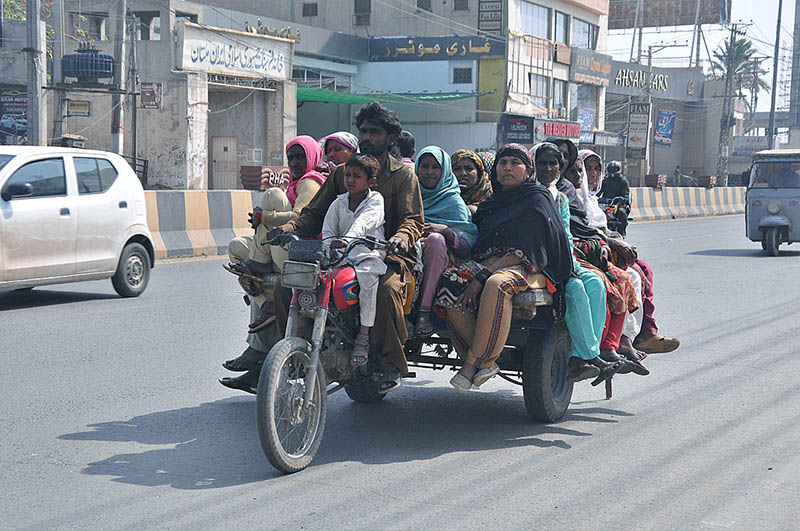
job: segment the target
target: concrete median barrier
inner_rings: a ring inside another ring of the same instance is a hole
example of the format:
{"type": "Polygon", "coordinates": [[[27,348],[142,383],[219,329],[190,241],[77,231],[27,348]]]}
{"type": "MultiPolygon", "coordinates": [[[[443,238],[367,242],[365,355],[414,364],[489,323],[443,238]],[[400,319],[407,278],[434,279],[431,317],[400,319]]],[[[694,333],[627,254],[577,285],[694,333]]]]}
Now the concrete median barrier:
{"type": "MultiPolygon", "coordinates": [[[[248,214],[260,201],[261,191],[236,190],[220,191],[145,191],[148,223],[153,235],[156,259],[226,254],[229,241],[236,236],[252,235],[252,230],[247,221],[248,214]]],[[[743,213],[745,189],[738,187],[709,188],[668,188],[661,190],[649,188],[632,188],[633,204],[632,215],[636,221],[648,221],[743,213]]]]}
{"type": "Polygon", "coordinates": [[[631,216],[638,221],[647,221],[745,213],[745,188],[739,187],[699,188],[695,187],[670,187],[659,190],[648,188],[631,188],[633,198],[631,216]]]}

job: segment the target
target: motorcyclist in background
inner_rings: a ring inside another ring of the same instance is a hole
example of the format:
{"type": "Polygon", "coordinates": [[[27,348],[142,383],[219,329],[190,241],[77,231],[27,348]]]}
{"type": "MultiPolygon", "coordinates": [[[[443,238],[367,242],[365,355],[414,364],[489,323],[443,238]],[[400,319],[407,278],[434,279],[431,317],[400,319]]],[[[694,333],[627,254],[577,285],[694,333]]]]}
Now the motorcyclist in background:
{"type": "Polygon", "coordinates": [[[628,180],[622,173],[622,169],[621,164],[617,161],[610,161],[606,167],[606,176],[603,181],[599,196],[612,201],[616,197],[621,197],[629,199],[630,193],[630,186],[628,180]]]}

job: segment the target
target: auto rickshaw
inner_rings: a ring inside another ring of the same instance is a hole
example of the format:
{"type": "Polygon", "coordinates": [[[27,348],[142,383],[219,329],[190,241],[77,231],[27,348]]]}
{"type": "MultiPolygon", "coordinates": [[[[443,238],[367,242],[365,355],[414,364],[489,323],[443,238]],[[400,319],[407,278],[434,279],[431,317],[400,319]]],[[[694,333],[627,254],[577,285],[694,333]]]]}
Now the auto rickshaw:
{"type": "Polygon", "coordinates": [[[763,251],[771,256],[777,256],[782,243],[790,244],[800,240],[800,150],[766,150],[754,154],[747,187],[745,207],[746,235],[752,241],[761,241],[763,251]]]}

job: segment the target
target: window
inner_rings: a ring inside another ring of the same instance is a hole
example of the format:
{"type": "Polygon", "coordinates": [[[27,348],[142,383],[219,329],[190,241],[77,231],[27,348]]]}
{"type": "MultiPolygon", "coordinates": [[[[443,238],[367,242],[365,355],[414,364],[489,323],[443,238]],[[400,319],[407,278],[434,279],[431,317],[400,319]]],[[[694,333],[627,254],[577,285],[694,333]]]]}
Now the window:
{"type": "Polygon", "coordinates": [[[74,162],[78,184],[79,194],[98,193],[102,193],[109,189],[116,179],[117,173],[115,169],[108,160],[92,158],[82,158],[75,157],[74,162]]]}
{"type": "Polygon", "coordinates": [[[565,44],[569,45],[569,17],[567,14],[556,11],[555,16],[555,31],[554,40],[559,43],[565,44]]]}
{"type": "Polygon", "coordinates": [[[522,25],[522,30],[525,34],[545,39],[550,39],[550,9],[542,6],[525,1],[521,1],[520,5],[522,25]]]}
{"type": "Polygon", "coordinates": [[[8,180],[6,186],[13,183],[20,183],[18,184],[30,183],[33,188],[33,193],[25,197],[66,196],[66,181],[63,161],[60,157],[32,162],[25,165],[18,169],[8,180]]]}
{"type": "Polygon", "coordinates": [[[454,10],[469,10],[469,0],[454,0],[454,10]]]}
{"type": "Polygon", "coordinates": [[[318,3],[302,3],[302,17],[316,17],[318,14],[318,3]]]}
{"type": "Polygon", "coordinates": [[[417,0],[416,5],[417,5],[417,9],[432,12],[432,0],[417,0]]]}
{"type": "Polygon", "coordinates": [[[78,13],[72,12],[70,16],[74,34],[81,40],[94,40],[103,41],[108,40],[107,27],[108,17],[108,13],[94,13],[88,12],[78,13]]]}
{"type": "Polygon", "coordinates": [[[371,0],[354,0],[354,14],[366,14],[371,13],[371,0]]]}
{"type": "Polygon", "coordinates": [[[452,84],[472,84],[472,67],[468,68],[453,68],[453,77],[452,84]]]}
{"type": "Polygon", "coordinates": [[[193,14],[182,12],[177,12],[176,10],[175,15],[176,19],[178,19],[182,18],[188,21],[193,23],[197,23],[198,21],[198,16],[197,14],[193,14]]]}
{"type": "Polygon", "coordinates": [[[151,40],[160,40],[160,14],[157,10],[152,12],[138,12],[134,13],[136,25],[136,40],[146,41],[151,40]]]}
{"type": "Polygon", "coordinates": [[[530,100],[532,104],[543,109],[547,109],[548,105],[548,77],[532,73],[530,75],[530,100]]]}
{"type": "Polygon", "coordinates": [[[553,107],[559,118],[566,118],[567,96],[568,85],[566,81],[554,79],[553,84],[553,107]],[[563,108],[564,110],[563,116],[559,114],[559,110],[563,108]]]}
{"type": "Polygon", "coordinates": [[[573,17],[572,46],[581,48],[596,50],[599,27],[595,25],[573,17]]]}
{"type": "Polygon", "coordinates": [[[0,155],[0,170],[15,156],[9,155],[0,155]]]}

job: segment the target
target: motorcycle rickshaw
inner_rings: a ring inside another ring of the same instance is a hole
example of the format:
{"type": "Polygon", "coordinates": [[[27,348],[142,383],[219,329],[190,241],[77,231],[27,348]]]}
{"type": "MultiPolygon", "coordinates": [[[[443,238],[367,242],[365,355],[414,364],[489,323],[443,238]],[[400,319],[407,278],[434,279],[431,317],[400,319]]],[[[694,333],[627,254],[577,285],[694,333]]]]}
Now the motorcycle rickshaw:
{"type": "Polygon", "coordinates": [[[746,235],[751,241],[760,241],[764,252],[771,256],[777,256],[782,243],[790,244],[800,240],[800,150],[766,150],[754,154],[747,187],[745,207],[746,235]]]}
{"type": "MultiPolygon", "coordinates": [[[[372,378],[378,356],[371,352],[367,366],[357,367],[350,362],[353,344],[359,329],[358,292],[355,272],[352,267],[338,267],[354,246],[361,244],[373,249],[385,249],[386,242],[368,238],[353,238],[343,251],[332,253],[325,242],[318,240],[300,240],[292,234],[284,234],[268,243],[283,245],[289,252],[281,273],[246,279],[243,284],[271,298],[276,281],[293,291],[285,338],[274,345],[263,362],[257,389],[257,427],[262,448],[271,465],[285,473],[298,472],[310,464],[320,446],[327,416],[327,396],[341,389],[354,401],[365,403],[380,402],[386,395],[379,393],[379,383],[372,378]]],[[[571,400],[574,385],[566,380],[571,338],[563,321],[563,298],[547,290],[545,277],[541,276],[536,288],[516,295],[513,300],[513,322],[504,350],[497,362],[501,370],[499,376],[522,387],[526,409],[531,418],[540,422],[554,422],[563,418],[571,400]]],[[[461,368],[461,363],[443,326],[431,336],[410,338],[405,345],[405,353],[410,367],[438,370],[461,368]]]]}

